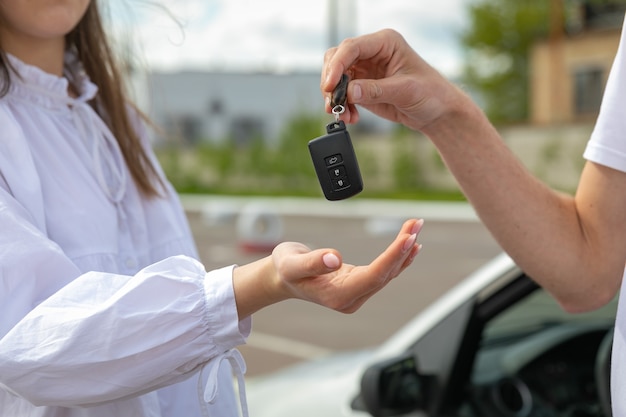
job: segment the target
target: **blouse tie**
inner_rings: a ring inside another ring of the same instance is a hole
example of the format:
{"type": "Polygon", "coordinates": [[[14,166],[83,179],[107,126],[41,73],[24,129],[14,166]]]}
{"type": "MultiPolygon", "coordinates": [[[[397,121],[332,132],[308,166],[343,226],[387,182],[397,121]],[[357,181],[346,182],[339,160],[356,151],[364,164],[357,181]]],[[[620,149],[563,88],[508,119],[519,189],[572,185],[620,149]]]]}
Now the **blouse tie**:
{"type": "Polygon", "coordinates": [[[244,375],[246,371],[246,367],[244,359],[237,349],[231,349],[213,358],[203,366],[200,372],[198,383],[198,393],[204,416],[209,417],[207,404],[213,404],[216,398],[218,387],[218,375],[219,369],[223,361],[227,360],[230,364],[237,378],[240,404],[243,417],[248,417],[248,409],[245,394],[245,388],[244,375]],[[209,372],[204,393],[202,391],[203,372],[206,367],[209,372]]]}

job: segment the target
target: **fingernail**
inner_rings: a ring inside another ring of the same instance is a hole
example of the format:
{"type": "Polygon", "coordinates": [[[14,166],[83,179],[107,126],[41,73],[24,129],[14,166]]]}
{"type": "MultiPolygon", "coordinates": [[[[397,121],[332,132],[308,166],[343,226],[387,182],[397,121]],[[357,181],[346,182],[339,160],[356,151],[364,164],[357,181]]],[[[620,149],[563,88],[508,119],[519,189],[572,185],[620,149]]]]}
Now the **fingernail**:
{"type": "Polygon", "coordinates": [[[330,71],[328,71],[323,83],[323,85],[327,85],[329,83],[330,75],[330,71]]]}
{"type": "Polygon", "coordinates": [[[355,84],[352,90],[352,100],[356,102],[357,101],[361,99],[362,95],[362,90],[360,85],[359,84],[355,84]]]}
{"type": "Polygon", "coordinates": [[[323,257],[323,262],[325,266],[331,269],[335,269],[340,265],[340,261],[339,259],[335,254],[331,253],[326,253],[323,257]]]}
{"type": "Polygon", "coordinates": [[[411,230],[411,234],[417,234],[421,229],[424,223],[424,221],[425,220],[421,219],[414,224],[411,230]]]}
{"type": "Polygon", "coordinates": [[[416,256],[420,253],[422,249],[422,245],[420,244],[415,252],[411,254],[409,261],[409,263],[411,263],[415,260],[416,256]]]}
{"type": "Polygon", "coordinates": [[[403,252],[405,252],[409,250],[413,247],[415,243],[417,238],[417,234],[414,233],[410,235],[405,242],[403,246],[403,252]]]}

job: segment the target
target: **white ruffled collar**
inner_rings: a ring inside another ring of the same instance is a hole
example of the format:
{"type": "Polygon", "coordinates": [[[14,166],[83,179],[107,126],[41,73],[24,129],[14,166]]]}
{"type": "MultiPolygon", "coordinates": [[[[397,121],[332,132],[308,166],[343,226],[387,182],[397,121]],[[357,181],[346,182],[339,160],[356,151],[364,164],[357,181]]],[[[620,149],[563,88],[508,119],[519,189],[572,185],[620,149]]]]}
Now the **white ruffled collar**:
{"type": "Polygon", "coordinates": [[[37,105],[49,110],[67,113],[74,121],[76,127],[87,148],[90,149],[95,176],[102,190],[113,203],[119,205],[125,195],[127,183],[127,176],[124,159],[116,139],[105,123],[88,102],[96,96],[98,90],[97,86],[90,81],[75,53],[66,51],[64,76],[60,77],[46,72],[35,66],[27,64],[12,55],[8,55],[11,64],[19,76],[12,77],[7,99],[29,104],[37,105]],[[79,97],[73,98],[67,90],[71,83],[78,91],[79,97]]]}
{"type": "Polygon", "coordinates": [[[65,65],[64,76],[60,77],[46,72],[38,67],[26,63],[11,54],[6,54],[11,65],[18,75],[11,78],[11,84],[8,95],[49,108],[57,109],[80,102],[85,103],[93,99],[98,91],[97,86],[91,82],[74,52],[69,51],[65,53],[65,65]],[[70,82],[78,89],[79,97],[71,97],[68,90],[70,82]]]}

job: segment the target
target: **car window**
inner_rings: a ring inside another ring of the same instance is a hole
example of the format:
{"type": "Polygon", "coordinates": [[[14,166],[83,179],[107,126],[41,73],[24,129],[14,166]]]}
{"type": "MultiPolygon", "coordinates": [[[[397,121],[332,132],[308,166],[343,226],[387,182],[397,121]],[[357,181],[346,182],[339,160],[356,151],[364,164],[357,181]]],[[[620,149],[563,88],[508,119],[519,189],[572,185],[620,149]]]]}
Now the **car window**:
{"type": "Polygon", "coordinates": [[[543,289],[539,288],[531,294],[524,298],[489,321],[486,326],[483,333],[483,343],[496,342],[505,338],[520,336],[540,330],[544,328],[569,322],[612,322],[615,318],[617,306],[617,295],[611,302],[599,309],[590,312],[574,314],[568,313],[562,309],[551,295],[543,289]]]}
{"type": "Polygon", "coordinates": [[[470,377],[469,385],[464,391],[458,415],[470,417],[479,417],[487,415],[506,415],[523,417],[569,415],[601,415],[588,410],[599,410],[607,405],[600,399],[609,394],[607,389],[599,390],[600,383],[609,379],[605,371],[607,362],[597,360],[606,357],[606,337],[613,335],[609,330],[614,324],[617,302],[617,297],[600,309],[580,314],[566,313],[551,296],[538,286],[519,297],[504,297],[498,294],[493,294],[493,300],[510,304],[492,316],[486,316],[470,377]]]}

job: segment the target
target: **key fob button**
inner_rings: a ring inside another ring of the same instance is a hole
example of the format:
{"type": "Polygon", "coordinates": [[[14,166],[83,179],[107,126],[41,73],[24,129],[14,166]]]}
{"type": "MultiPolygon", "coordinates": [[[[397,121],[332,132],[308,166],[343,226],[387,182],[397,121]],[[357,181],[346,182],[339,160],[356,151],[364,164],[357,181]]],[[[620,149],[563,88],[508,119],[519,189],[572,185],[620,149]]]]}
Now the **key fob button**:
{"type": "Polygon", "coordinates": [[[341,165],[330,169],[329,170],[330,177],[335,179],[338,178],[346,176],[346,171],[345,166],[341,165]]]}
{"type": "Polygon", "coordinates": [[[337,164],[342,162],[343,160],[341,154],[337,154],[330,156],[325,159],[327,167],[328,166],[329,166],[337,164]]]}
{"type": "Polygon", "coordinates": [[[350,187],[350,184],[347,178],[343,177],[345,178],[342,178],[332,179],[332,182],[333,190],[336,191],[350,187]]]}

